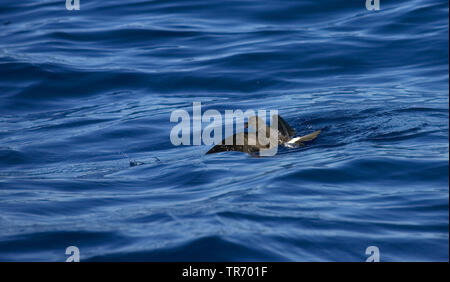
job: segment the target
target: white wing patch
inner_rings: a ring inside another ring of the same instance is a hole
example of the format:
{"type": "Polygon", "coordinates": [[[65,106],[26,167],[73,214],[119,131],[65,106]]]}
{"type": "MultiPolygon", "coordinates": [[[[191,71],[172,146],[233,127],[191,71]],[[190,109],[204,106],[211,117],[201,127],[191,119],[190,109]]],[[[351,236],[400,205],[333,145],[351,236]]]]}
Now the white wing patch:
{"type": "Polygon", "coordinates": [[[297,138],[293,138],[287,142],[289,144],[293,144],[302,138],[303,137],[295,137],[297,138]]]}

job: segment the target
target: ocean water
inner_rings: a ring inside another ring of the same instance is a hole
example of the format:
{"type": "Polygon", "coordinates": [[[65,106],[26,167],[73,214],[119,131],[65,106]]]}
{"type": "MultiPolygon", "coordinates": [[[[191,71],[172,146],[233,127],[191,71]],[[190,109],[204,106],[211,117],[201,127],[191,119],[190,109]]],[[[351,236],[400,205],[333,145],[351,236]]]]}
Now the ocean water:
{"type": "Polygon", "coordinates": [[[78,246],[81,261],[366,261],[366,247],[378,246],[381,261],[449,261],[449,3],[442,0],[381,0],[381,11],[367,11],[364,0],[287,1],[113,0],[103,1],[81,0],[80,10],[67,11],[64,0],[2,1],[0,9],[0,261],[65,261],[67,246],[78,246]],[[255,158],[239,152],[204,155],[212,146],[174,146],[170,141],[170,133],[175,124],[170,122],[171,112],[182,109],[192,113],[192,102],[202,102],[202,110],[275,109],[300,135],[322,128],[322,133],[315,141],[300,148],[282,148],[275,157],[255,158]]]}

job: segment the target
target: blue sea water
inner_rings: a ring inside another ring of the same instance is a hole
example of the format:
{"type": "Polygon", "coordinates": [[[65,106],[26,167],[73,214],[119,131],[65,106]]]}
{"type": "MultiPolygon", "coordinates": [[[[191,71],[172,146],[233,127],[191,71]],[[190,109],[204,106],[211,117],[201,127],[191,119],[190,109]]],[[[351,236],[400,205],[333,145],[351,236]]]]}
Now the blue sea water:
{"type": "Polygon", "coordinates": [[[0,4],[0,261],[65,261],[67,246],[78,246],[81,261],[365,261],[367,246],[378,246],[381,261],[449,261],[449,2],[441,0],[381,0],[381,11],[367,11],[364,0],[287,1],[113,0],[103,1],[81,0],[80,10],[66,11],[65,0],[8,0],[0,4]],[[205,155],[211,146],[173,146],[169,137],[174,124],[170,122],[171,112],[181,109],[192,112],[192,102],[202,102],[203,110],[274,109],[301,135],[322,128],[322,134],[312,143],[296,149],[282,148],[275,157],[255,158],[238,152],[205,155]],[[130,167],[130,160],[144,164],[130,167]]]}

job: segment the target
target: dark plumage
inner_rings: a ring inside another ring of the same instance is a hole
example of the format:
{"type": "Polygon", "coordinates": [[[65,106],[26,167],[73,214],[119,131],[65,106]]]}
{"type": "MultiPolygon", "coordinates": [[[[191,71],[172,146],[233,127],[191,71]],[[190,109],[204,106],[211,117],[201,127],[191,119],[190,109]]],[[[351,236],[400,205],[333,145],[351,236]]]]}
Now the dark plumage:
{"type": "Polygon", "coordinates": [[[271,124],[277,123],[279,129],[277,130],[269,126],[260,118],[255,116],[249,118],[247,123],[245,125],[246,128],[251,127],[255,128],[256,133],[240,132],[226,138],[209,150],[206,154],[209,154],[228,151],[238,151],[254,155],[258,153],[262,149],[269,149],[282,144],[288,147],[303,145],[302,142],[312,141],[322,132],[319,130],[304,136],[293,138],[291,137],[295,135],[295,130],[291,128],[287,122],[278,115],[273,115],[271,124]],[[258,137],[261,133],[269,140],[268,144],[264,145],[260,144],[258,137]]]}

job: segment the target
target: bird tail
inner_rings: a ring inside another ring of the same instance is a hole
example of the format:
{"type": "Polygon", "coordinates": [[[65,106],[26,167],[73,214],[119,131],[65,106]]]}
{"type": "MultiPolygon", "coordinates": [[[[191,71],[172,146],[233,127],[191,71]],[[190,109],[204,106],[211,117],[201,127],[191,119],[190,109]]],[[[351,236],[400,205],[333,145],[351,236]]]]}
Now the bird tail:
{"type": "Polygon", "coordinates": [[[321,130],[318,130],[314,132],[304,136],[293,138],[287,143],[291,144],[301,144],[302,142],[306,142],[314,140],[321,132],[321,130]]]}

